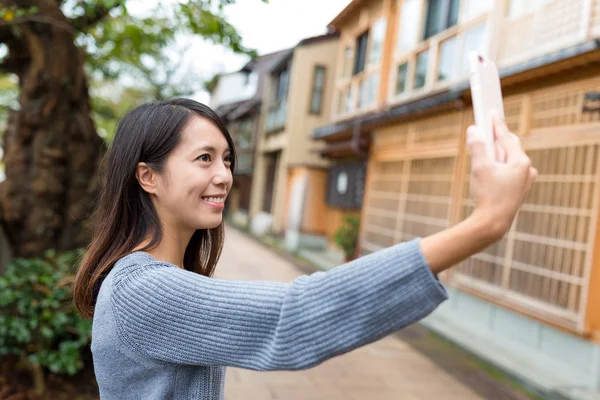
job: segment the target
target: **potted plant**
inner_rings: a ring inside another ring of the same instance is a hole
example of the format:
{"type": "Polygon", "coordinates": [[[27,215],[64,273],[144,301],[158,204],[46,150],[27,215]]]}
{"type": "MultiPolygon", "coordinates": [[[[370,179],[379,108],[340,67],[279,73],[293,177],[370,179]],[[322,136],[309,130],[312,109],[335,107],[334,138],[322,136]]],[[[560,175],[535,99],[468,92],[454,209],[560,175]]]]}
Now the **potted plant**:
{"type": "Polygon", "coordinates": [[[359,233],[360,221],[359,217],[355,216],[346,216],[340,228],[335,232],[334,237],[335,243],[340,246],[344,253],[346,262],[347,262],[355,258],[357,249],[359,233]]]}

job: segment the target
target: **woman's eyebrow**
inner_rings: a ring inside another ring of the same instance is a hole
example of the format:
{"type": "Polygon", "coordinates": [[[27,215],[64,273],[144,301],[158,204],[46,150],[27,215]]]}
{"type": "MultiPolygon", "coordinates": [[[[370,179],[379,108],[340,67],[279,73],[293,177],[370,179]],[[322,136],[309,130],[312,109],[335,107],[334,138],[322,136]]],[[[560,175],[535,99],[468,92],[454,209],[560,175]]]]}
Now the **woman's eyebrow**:
{"type": "MultiPolygon", "coordinates": [[[[201,151],[205,151],[211,153],[216,153],[218,152],[216,148],[214,146],[208,145],[204,145],[195,148],[192,153],[196,153],[201,151]]],[[[224,153],[232,152],[232,151],[231,147],[227,147],[223,152],[224,153]]]]}

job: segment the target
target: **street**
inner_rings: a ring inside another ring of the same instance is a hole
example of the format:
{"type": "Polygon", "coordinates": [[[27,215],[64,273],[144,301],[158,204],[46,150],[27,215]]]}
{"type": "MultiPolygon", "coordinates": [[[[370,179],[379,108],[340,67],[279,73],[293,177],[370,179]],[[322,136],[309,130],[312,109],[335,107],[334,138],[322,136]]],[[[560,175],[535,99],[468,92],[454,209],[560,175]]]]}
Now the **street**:
{"type": "MultiPolygon", "coordinates": [[[[466,400],[483,398],[425,357],[395,335],[390,335],[382,340],[326,362],[310,370],[289,372],[259,372],[228,368],[224,394],[227,400],[246,399],[279,399],[292,400],[297,399],[310,400],[325,399],[332,400],[343,399],[347,400],[372,399],[385,400],[389,399],[418,400],[433,399],[466,400]]],[[[234,229],[227,227],[226,241],[215,277],[229,279],[290,281],[302,274],[293,264],[253,239],[234,229]]]]}

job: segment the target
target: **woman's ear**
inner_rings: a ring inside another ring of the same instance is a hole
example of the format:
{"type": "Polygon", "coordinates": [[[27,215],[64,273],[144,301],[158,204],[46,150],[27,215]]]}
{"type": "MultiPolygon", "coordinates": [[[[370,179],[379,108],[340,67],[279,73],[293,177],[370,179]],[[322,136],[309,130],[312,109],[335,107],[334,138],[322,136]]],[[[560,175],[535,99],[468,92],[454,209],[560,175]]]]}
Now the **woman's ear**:
{"type": "Polygon", "coordinates": [[[136,178],[144,191],[151,194],[156,194],[156,187],[157,179],[156,172],[151,169],[147,164],[143,162],[139,162],[136,168],[136,178]]]}

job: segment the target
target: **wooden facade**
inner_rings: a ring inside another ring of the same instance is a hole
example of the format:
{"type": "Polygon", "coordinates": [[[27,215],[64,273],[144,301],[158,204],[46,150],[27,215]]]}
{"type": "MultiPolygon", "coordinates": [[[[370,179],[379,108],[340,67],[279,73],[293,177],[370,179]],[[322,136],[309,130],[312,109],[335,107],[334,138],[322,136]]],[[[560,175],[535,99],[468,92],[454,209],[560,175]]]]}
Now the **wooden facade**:
{"type": "MultiPolygon", "coordinates": [[[[447,283],[512,309],[584,336],[596,335],[599,327],[600,307],[597,299],[598,281],[591,278],[599,276],[600,260],[596,245],[600,203],[600,113],[586,113],[582,111],[583,95],[591,90],[600,90],[600,76],[579,79],[573,74],[566,82],[506,96],[507,120],[512,130],[520,135],[522,143],[540,174],[509,233],[499,243],[472,257],[444,277],[447,283]]],[[[472,110],[469,106],[462,109],[376,129],[368,171],[361,243],[363,253],[374,251],[398,242],[426,236],[457,223],[471,213],[474,206],[469,196],[469,166],[464,135],[466,127],[474,122],[472,110]]]]}
{"type": "Polygon", "coordinates": [[[518,135],[540,174],[511,229],[502,241],[466,261],[443,276],[445,283],[473,295],[581,337],[600,342],[600,233],[596,229],[600,224],[600,112],[585,112],[585,94],[600,92],[600,47],[600,0],[535,0],[528,2],[505,0],[460,1],[455,24],[423,39],[428,2],[424,0],[390,0],[368,1],[354,0],[331,24],[341,32],[332,124],[315,133],[328,144],[324,154],[346,156],[361,150],[362,141],[370,142],[364,203],[361,213],[360,249],[363,255],[398,242],[426,236],[448,227],[464,219],[475,207],[469,197],[469,156],[465,143],[465,130],[473,122],[465,52],[474,48],[495,59],[501,69],[506,119],[510,129],[518,135]],[[352,71],[347,62],[362,46],[360,37],[384,22],[386,33],[381,45],[381,53],[360,72],[352,71]],[[364,81],[374,82],[378,96],[359,98],[364,81]],[[410,24],[416,35],[412,40],[404,24],[410,24]],[[439,96],[448,98],[436,103],[439,96]]]}

